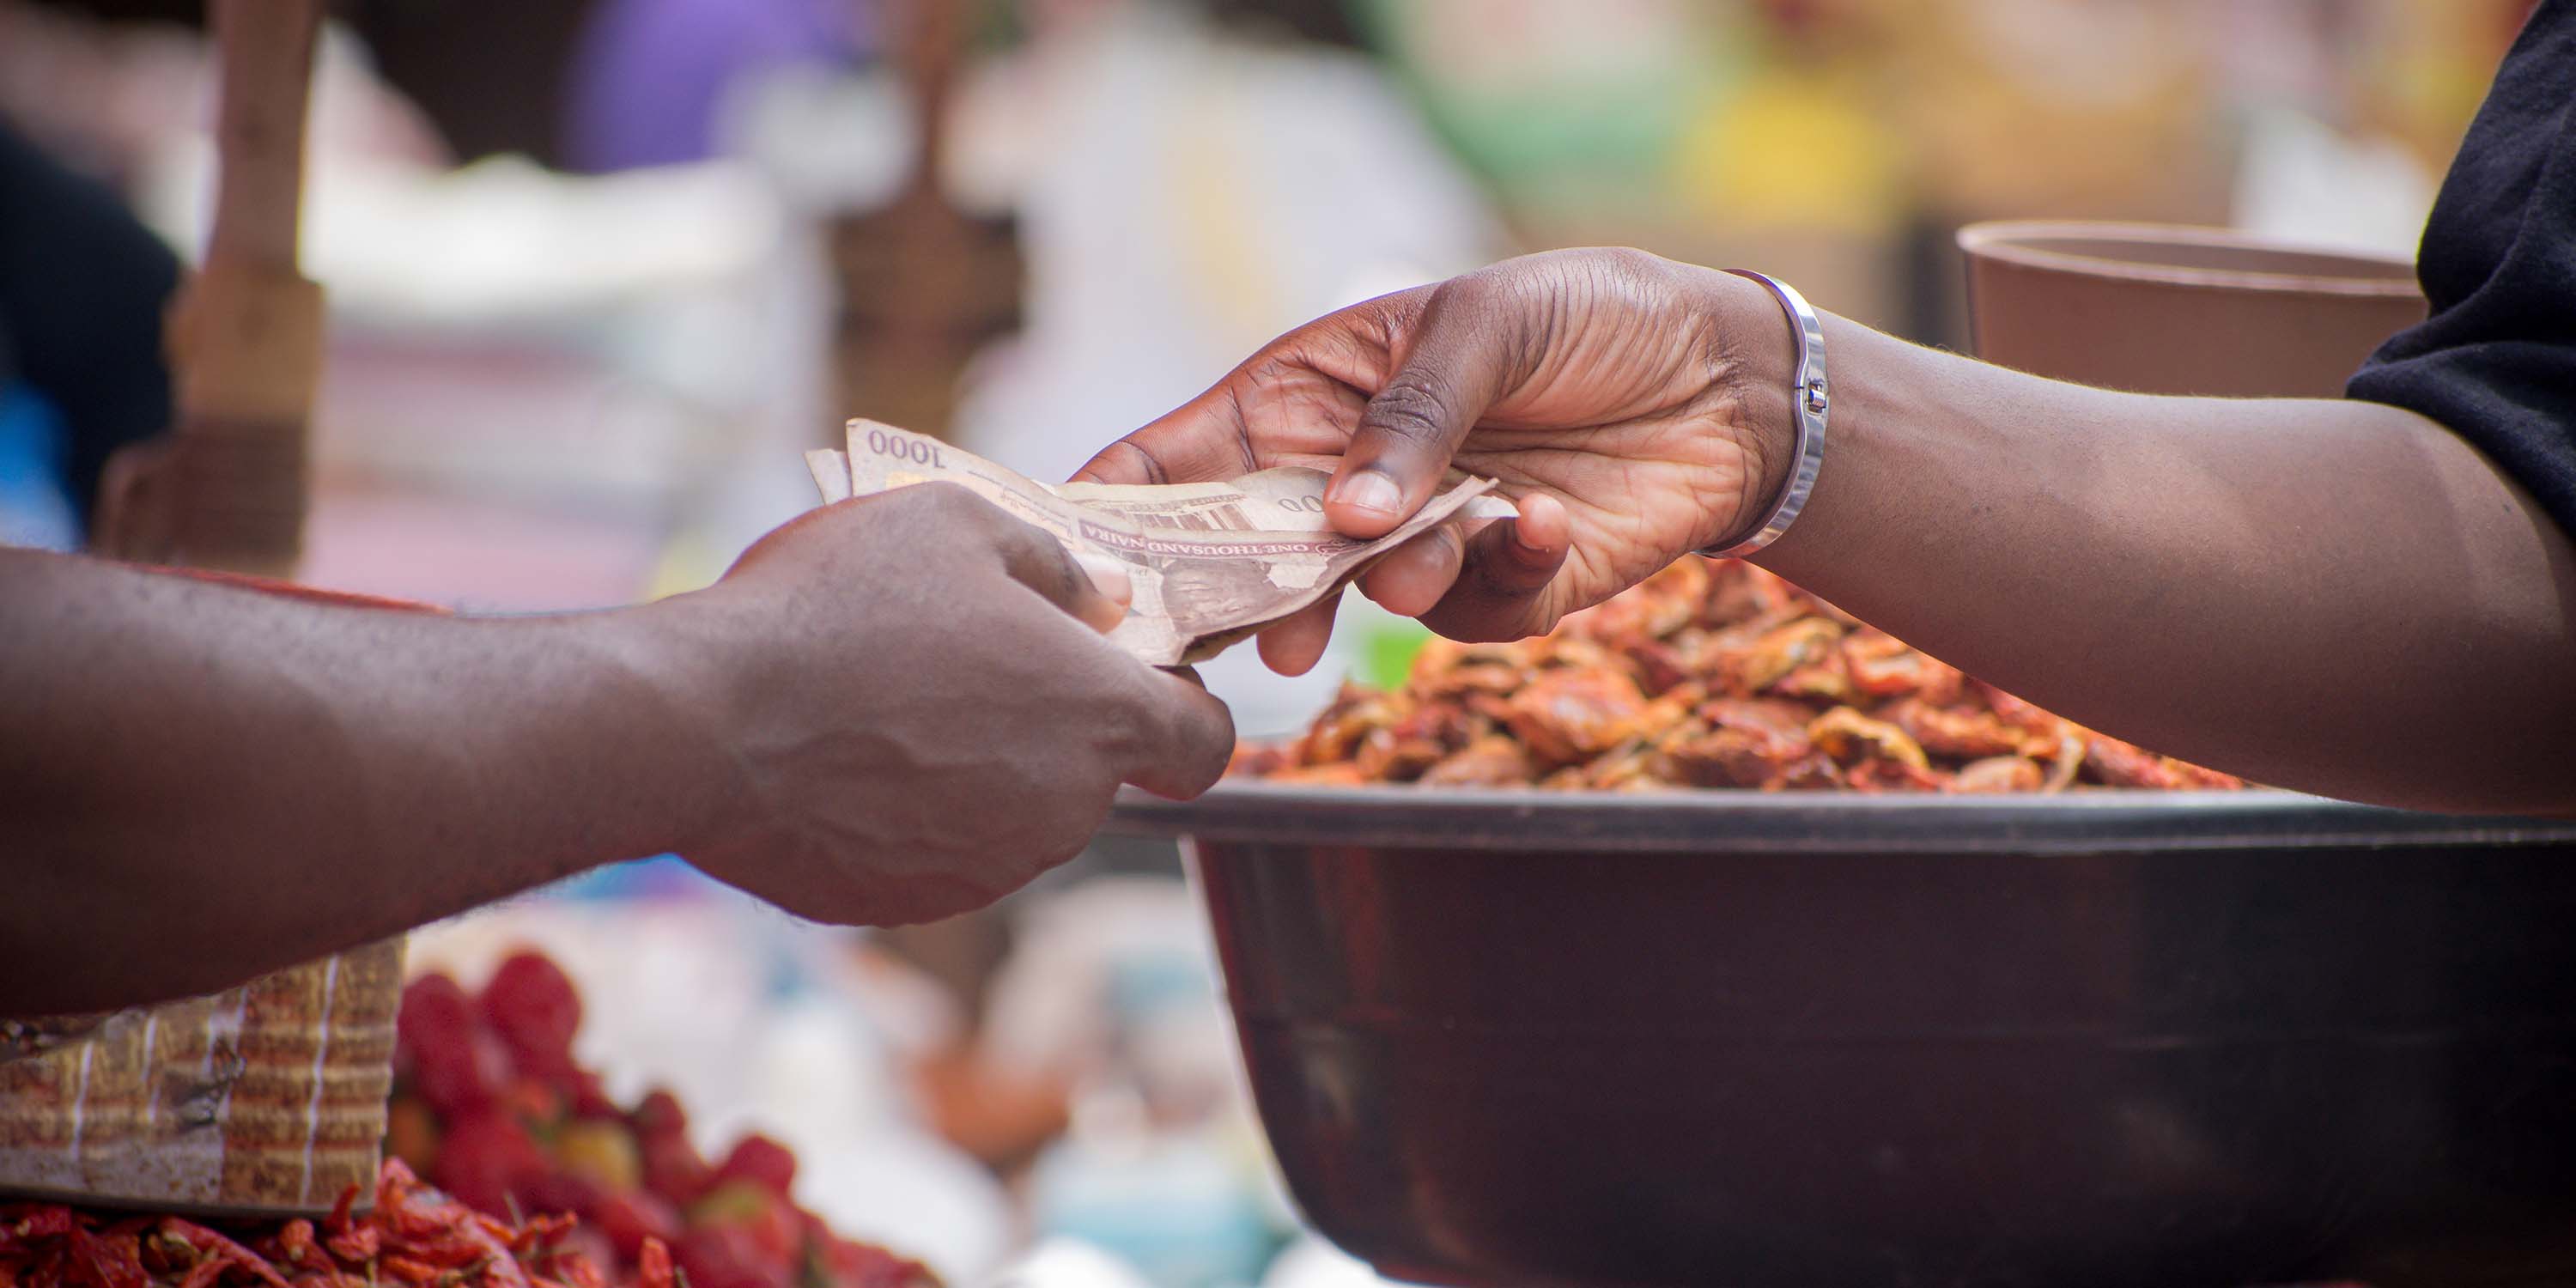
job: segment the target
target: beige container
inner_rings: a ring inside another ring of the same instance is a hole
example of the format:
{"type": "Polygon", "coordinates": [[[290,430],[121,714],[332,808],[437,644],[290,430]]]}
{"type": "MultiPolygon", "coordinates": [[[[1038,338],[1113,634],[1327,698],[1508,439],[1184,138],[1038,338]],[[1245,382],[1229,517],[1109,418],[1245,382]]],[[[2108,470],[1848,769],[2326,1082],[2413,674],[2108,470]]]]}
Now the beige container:
{"type": "Polygon", "coordinates": [[[2001,365],[2086,384],[2154,393],[2229,396],[2340,397],[2347,379],[2382,341],[2425,317],[2426,306],[2409,261],[2306,250],[2264,243],[2227,230],[2182,226],[2064,221],[1975,223],[1957,235],[1968,262],[1969,301],[1977,354],[2001,365]]]}
{"type": "Polygon", "coordinates": [[[264,1215],[326,1212],[348,1186],[372,1183],[384,1130],[395,1022],[401,991],[402,943],[398,938],[272,975],[217,995],[108,1017],[84,1035],[19,1033],[38,1052],[0,1062],[0,1193],[215,1214],[264,1215]]]}

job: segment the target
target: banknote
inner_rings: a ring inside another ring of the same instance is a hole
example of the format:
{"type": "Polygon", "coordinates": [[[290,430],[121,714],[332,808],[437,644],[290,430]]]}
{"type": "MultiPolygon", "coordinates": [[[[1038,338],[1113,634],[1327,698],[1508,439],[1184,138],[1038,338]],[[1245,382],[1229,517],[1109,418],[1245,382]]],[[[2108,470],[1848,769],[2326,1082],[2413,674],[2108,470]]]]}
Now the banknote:
{"type": "Polygon", "coordinates": [[[923,482],[953,482],[1046,531],[1087,564],[1113,563],[1127,570],[1132,595],[1127,616],[1108,639],[1151,665],[1194,664],[1335,592],[1393,547],[1449,518],[1509,518],[1514,509],[1488,479],[1455,478],[1400,527],[1371,541],[1346,537],[1329,527],[1322,499],[1329,474],[1297,466],[1263,470],[1224,482],[1141,486],[1040,483],[946,442],[880,423],[854,419],[847,426],[847,451],[811,451],[806,460],[826,503],[923,482]]]}

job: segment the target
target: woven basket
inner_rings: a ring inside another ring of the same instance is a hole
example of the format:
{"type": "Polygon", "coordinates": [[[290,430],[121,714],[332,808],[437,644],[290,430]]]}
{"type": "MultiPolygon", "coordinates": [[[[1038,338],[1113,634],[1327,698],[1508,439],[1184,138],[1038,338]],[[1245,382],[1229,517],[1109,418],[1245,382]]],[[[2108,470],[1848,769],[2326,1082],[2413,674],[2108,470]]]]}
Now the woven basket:
{"type": "Polygon", "coordinates": [[[254,1215],[327,1212],[346,1188],[372,1182],[384,1127],[402,969],[402,941],[397,939],[344,952],[213,996],[107,1016],[82,1037],[55,1031],[19,1045],[37,1050],[0,1064],[0,1192],[165,1210],[254,1215]]]}

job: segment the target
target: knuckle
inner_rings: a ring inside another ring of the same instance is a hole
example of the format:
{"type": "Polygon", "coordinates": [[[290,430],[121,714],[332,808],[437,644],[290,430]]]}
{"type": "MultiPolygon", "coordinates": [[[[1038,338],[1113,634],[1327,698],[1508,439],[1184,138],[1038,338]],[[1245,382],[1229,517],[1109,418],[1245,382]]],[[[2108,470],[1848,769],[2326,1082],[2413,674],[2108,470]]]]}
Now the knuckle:
{"type": "Polygon", "coordinates": [[[1432,305],[1434,310],[1472,316],[1490,306],[1510,290],[1509,262],[1483,268],[1446,280],[1434,290],[1432,305]]]}
{"type": "Polygon", "coordinates": [[[1463,568],[1467,561],[1467,542],[1459,526],[1456,522],[1443,522],[1433,527],[1425,536],[1431,547],[1432,558],[1443,568],[1453,571],[1463,568]]]}
{"type": "Polygon", "coordinates": [[[1563,281],[1566,290],[1592,303],[1635,298],[1654,293],[1665,280],[1669,263],[1645,251],[1627,247],[1590,249],[1567,263],[1563,281]]]}
{"type": "Polygon", "coordinates": [[[1169,772],[1169,781],[1194,793],[1204,790],[1222,776],[1237,741],[1231,712],[1224,704],[1203,693],[1159,694],[1165,706],[1165,724],[1151,748],[1158,763],[1169,772]]]}
{"type": "Polygon", "coordinates": [[[1059,564],[1070,567],[1070,556],[1057,541],[1036,526],[977,499],[986,514],[984,531],[994,548],[1013,561],[1032,568],[1044,568],[1059,564]]]}
{"type": "Polygon", "coordinates": [[[910,490],[921,492],[924,505],[940,515],[978,523],[992,524],[1008,516],[962,484],[944,479],[910,485],[910,490]]]}
{"type": "Polygon", "coordinates": [[[1233,757],[1237,742],[1237,733],[1229,713],[1221,713],[1211,720],[1204,745],[1196,751],[1196,763],[1192,768],[1192,781],[1197,790],[1204,791],[1222,778],[1233,757]]]}
{"type": "Polygon", "coordinates": [[[1015,520],[1020,539],[1028,544],[1032,554],[1056,570],[1065,580],[1069,589],[1080,588],[1088,583],[1073,552],[1054,535],[1030,523],[1015,520]]]}
{"type": "Polygon", "coordinates": [[[1624,275],[1642,278],[1660,275],[1666,262],[1661,258],[1641,249],[1623,246],[1598,249],[1594,254],[1602,267],[1624,275]]]}
{"type": "Polygon", "coordinates": [[[1402,440],[1428,444],[1441,439],[1445,399],[1418,374],[1404,373],[1388,384],[1368,404],[1365,419],[1369,425],[1402,440]]]}
{"type": "Polygon", "coordinates": [[[1332,337],[1346,342],[1362,336],[1381,340],[1387,335],[1413,325],[1445,283],[1429,283],[1382,295],[1327,316],[1292,334],[1290,338],[1306,337],[1318,339],[1332,337]]]}
{"type": "Polygon", "coordinates": [[[1066,552],[1052,535],[1032,522],[995,506],[986,504],[985,509],[990,512],[992,522],[997,531],[1006,534],[1005,539],[1021,544],[1031,551],[1042,551],[1061,556],[1066,552]]]}
{"type": "Polygon", "coordinates": [[[1136,758],[1157,743],[1163,722],[1160,718],[1155,694],[1150,691],[1144,674],[1132,676],[1103,695],[1094,719],[1101,751],[1112,760],[1124,762],[1136,758]]]}
{"type": "Polygon", "coordinates": [[[1033,569],[1032,580],[1046,582],[1038,588],[1048,591],[1051,598],[1067,605],[1077,604],[1089,598],[1096,588],[1070,551],[1050,535],[1030,525],[1023,524],[1023,557],[1033,569]]]}
{"type": "Polygon", "coordinates": [[[1101,482],[1128,481],[1160,486],[1171,482],[1170,473],[1153,450],[1131,436],[1111,444],[1096,455],[1077,478],[1082,481],[1101,482]]]}

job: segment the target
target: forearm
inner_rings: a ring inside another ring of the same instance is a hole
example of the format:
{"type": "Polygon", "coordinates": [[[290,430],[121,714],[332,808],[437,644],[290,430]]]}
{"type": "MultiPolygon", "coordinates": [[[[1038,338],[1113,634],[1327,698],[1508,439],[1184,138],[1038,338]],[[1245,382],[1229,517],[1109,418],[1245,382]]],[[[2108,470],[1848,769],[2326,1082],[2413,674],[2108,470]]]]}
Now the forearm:
{"type": "Polygon", "coordinates": [[[482,621],[304,603],[84,560],[0,551],[0,882],[0,1014],[82,1009],[197,992],[406,929],[599,863],[681,846],[693,820],[712,817],[725,768],[685,700],[628,612],[482,621]]]}
{"type": "Polygon", "coordinates": [[[2576,562],[2565,534],[2482,456],[2429,419],[2362,402],[2158,398],[2079,388],[1925,350],[1833,318],[1827,326],[1835,389],[1830,446],[1811,504],[1792,532],[1756,561],[1961,668],[2103,731],[2266,783],[2417,808],[2543,812],[2576,810],[2576,776],[2566,769],[2570,732],[2576,729],[2576,562]]]}

